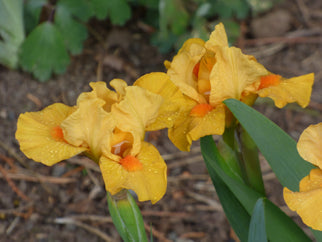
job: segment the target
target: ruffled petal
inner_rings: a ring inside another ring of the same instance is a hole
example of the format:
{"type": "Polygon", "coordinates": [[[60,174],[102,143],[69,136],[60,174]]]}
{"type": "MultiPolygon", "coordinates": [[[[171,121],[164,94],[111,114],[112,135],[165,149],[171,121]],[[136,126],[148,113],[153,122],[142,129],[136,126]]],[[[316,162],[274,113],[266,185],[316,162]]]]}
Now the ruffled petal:
{"type": "Polygon", "coordinates": [[[168,137],[177,148],[182,151],[190,151],[190,147],[193,141],[195,141],[207,135],[219,135],[223,134],[225,127],[225,109],[223,105],[219,105],[211,110],[205,115],[201,117],[191,115],[191,110],[195,107],[196,103],[190,103],[190,108],[186,108],[183,112],[182,110],[172,128],[168,129],[168,137]]]}
{"type": "Polygon", "coordinates": [[[167,73],[169,76],[171,81],[173,81],[176,86],[178,86],[181,91],[182,92],[189,97],[200,103],[204,103],[205,101],[204,97],[197,92],[197,83],[194,79],[193,72],[194,68],[206,51],[204,47],[204,41],[200,39],[191,39],[187,40],[179,51],[177,55],[174,57],[172,62],[167,64],[168,69],[167,73]]]}
{"type": "Polygon", "coordinates": [[[117,160],[113,160],[104,156],[101,156],[99,163],[99,164],[104,181],[105,185],[106,191],[110,192],[113,195],[125,188],[123,184],[124,184],[127,178],[128,172],[121,165],[117,160]]]}
{"type": "Polygon", "coordinates": [[[130,132],[134,130],[141,134],[141,138],[143,138],[145,129],[148,125],[152,124],[156,119],[158,115],[159,110],[163,102],[163,98],[161,96],[148,91],[138,86],[132,86],[126,88],[126,94],[121,102],[112,106],[112,113],[117,123],[118,128],[125,132],[130,132]]]}
{"type": "Polygon", "coordinates": [[[179,114],[179,110],[185,103],[186,98],[182,94],[178,88],[171,82],[168,75],[164,73],[160,72],[152,72],[154,73],[147,74],[139,78],[133,85],[139,86],[151,92],[162,96],[164,100],[159,110],[157,119],[151,124],[146,127],[147,131],[156,130],[172,127],[174,122],[179,114]]]}
{"type": "Polygon", "coordinates": [[[110,85],[115,89],[119,96],[120,95],[122,97],[126,95],[126,92],[127,84],[124,80],[120,79],[112,79],[114,80],[110,81],[110,85]]]}
{"type": "Polygon", "coordinates": [[[218,50],[216,53],[216,58],[217,60],[210,74],[211,91],[209,100],[211,105],[214,106],[229,98],[233,98],[239,100],[245,88],[256,81],[262,76],[267,74],[268,72],[263,66],[251,58],[243,54],[240,49],[234,47],[228,48],[229,47],[218,48],[218,50]]]}
{"type": "Polygon", "coordinates": [[[280,108],[284,107],[286,104],[296,102],[302,107],[306,107],[309,103],[312,90],[312,86],[314,81],[314,73],[304,75],[284,80],[281,80],[280,84],[271,86],[258,90],[257,92],[260,97],[268,97],[274,100],[276,106],[280,108]]]}
{"type": "Polygon", "coordinates": [[[78,147],[70,144],[65,141],[63,131],[60,126],[63,120],[67,118],[74,110],[74,108],[60,103],[51,105],[39,112],[28,112],[20,115],[18,119],[16,137],[20,144],[21,151],[29,158],[46,165],[50,166],[62,160],[64,160],[74,156],[86,150],[84,147],[78,147]]]}
{"type": "Polygon", "coordinates": [[[114,194],[123,189],[131,189],[137,194],[139,201],[145,201],[150,200],[153,204],[160,200],[165,195],[167,184],[167,175],[166,177],[167,169],[166,164],[155,147],[149,143],[143,142],[142,147],[139,153],[136,157],[142,165],[142,169],[135,171],[127,171],[120,163],[110,160],[103,156],[100,161],[100,166],[105,183],[106,190],[114,194]]]}
{"type": "Polygon", "coordinates": [[[222,135],[225,129],[225,110],[224,105],[218,105],[218,106],[208,113],[203,117],[196,117],[191,120],[190,129],[190,130],[187,134],[194,141],[199,139],[202,137],[209,135],[222,135]]]}
{"type": "Polygon", "coordinates": [[[182,151],[190,151],[190,147],[192,143],[192,141],[191,137],[187,135],[190,131],[190,125],[194,117],[190,116],[190,113],[194,106],[198,104],[198,103],[191,99],[187,98],[185,103],[178,115],[173,125],[168,131],[168,137],[177,148],[182,151]]]}
{"type": "Polygon", "coordinates": [[[111,114],[106,112],[103,108],[105,103],[102,99],[96,98],[78,102],[78,109],[61,123],[61,127],[65,130],[65,139],[70,143],[76,146],[81,146],[90,148],[91,157],[97,161],[101,155],[102,147],[108,146],[108,139],[110,137],[115,126],[115,122],[111,114]]]}
{"type": "MultiPolygon", "coordinates": [[[[300,192],[304,192],[313,190],[318,189],[322,189],[322,170],[320,169],[312,169],[310,172],[309,176],[304,177],[300,182],[299,187],[300,192]]],[[[322,197],[321,198],[322,200],[322,197]]]]}
{"type": "Polygon", "coordinates": [[[297,212],[302,219],[304,223],[316,230],[322,231],[322,200],[321,202],[322,196],[322,170],[318,169],[313,169],[310,173],[310,175],[302,179],[300,187],[300,192],[293,192],[286,188],[284,188],[283,195],[284,195],[284,199],[286,203],[290,209],[297,212]]]}
{"type": "Polygon", "coordinates": [[[322,123],[321,123],[314,125],[310,125],[309,127],[305,129],[301,135],[297,144],[297,147],[298,151],[302,158],[311,163],[317,166],[321,169],[322,169],[322,123]]]}
{"type": "Polygon", "coordinates": [[[107,112],[110,112],[111,108],[111,107],[114,103],[119,102],[119,95],[115,92],[107,88],[106,83],[104,82],[92,82],[88,85],[90,85],[93,90],[94,91],[81,93],[77,100],[78,103],[86,100],[99,98],[105,101],[105,103],[103,107],[107,112]]]}
{"type": "Polygon", "coordinates": [[[205,46],[208,49],[214,51],[212,52],[216,52],[217,48],[220,47],[228,47],[228,41],[224,25],[221,23],[220,23],[215,26],[215,29],[211,34],[208,41],[206,41],[205,46]]]}

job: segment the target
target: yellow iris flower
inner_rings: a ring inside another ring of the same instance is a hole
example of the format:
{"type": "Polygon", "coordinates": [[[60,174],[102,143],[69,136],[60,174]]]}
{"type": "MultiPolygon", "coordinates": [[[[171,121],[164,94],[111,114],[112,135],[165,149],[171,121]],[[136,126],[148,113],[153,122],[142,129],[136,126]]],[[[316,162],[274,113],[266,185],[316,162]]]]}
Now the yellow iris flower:
{"type": "Polygon", "coordinates": [[[167,180],[166,173],[167,169],[164,161],[154,146],[143,141],[146,128],[154,123],[161,116],[160,109],[165,101],[162,97],[138,86],[128,86],[123,80],[115,79],[109,83],[116,91],[109,90],[104,82],[95,82],[89,83],[93,90],[82,94],[78,97],[76,107],[71,107],[58,103],[50,106],[41,111],[21,114],[18,120],[16,137],[20,144],[21,150],[31,159],[49,166],[83,152],[100,165],[106,189],[113,195],[123,189],[131,189],[136,192],[140,201],[150,200],[154,203],[161,199],[166,190],[167,180]]]}
{"type": "Polygon", "coordinates": [[[290,79],[285,79],[269,72],[252,56],[243,54],[239,48],[229,47],[225,30],[223,24],[219,23],[211,34],[209,40],[205,42],[197,38],[190,39],[186,41],[171,62],[166,61],[167,74],[172,82],[177,86],[184,95],[184,98],[181,104],[181,111],[178,115],[173,127],[169,129],[169,137],[174,144],[182,151],[189,151],[192,141],[204,136],[216,134],[221,135],[232,120],[231,114],[226,107],[222,103],[225,99],[232,98],[240,100],[250,105],[254,102],[257,96],[272,98],[277,106],[281,108],[288,103],[293,102],[297,102],[303,107],[307,105],[309,101],[313,83],[314,75],[310,74],[290,79]]]}
{"type": "Polygon", "coordinates": [[[299,186],[299,192],[291,192],[288,188],[284,188],[283,193],[285,202],[291,210],[296,211],[302,219],[304,223],[316,230],[322,231],[322,123],[309,126],[301,135],[297,145],[297,148],[301,157],[319,168],[311,170],[310,174],[302,179],[299,186]]]}

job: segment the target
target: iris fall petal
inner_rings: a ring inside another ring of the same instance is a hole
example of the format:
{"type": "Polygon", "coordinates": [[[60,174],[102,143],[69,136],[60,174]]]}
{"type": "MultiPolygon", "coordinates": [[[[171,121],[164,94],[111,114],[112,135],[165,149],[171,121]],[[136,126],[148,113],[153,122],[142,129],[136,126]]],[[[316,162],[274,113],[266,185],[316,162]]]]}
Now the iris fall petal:
{"type": "Polygon", "coordinates": [[[29,158],[49,166],[63,160],[74,156],[88,149],[86,148],[72,145],[64,140],[64,132],[60,125],[63,121],[65,119],[73,113],[74,108],[60,103],[56,103],[47,107],[41,111],[37,112],[28,112],[20,115],[18,120],[17,127],[16,138],[19,142],[21,151],[29,158]]]}
{"type": "Polygon", "coordinates": [[[299,139],[297,146],[298,151],[302,158],[311,163],[317,166],[321,169],[322,169],[322,123],[321,123],[314,125],[310,125],[309,127],[304,130],[299,139]]]}
{"type": "Polygon", "coordinates": [[[304,75],[288,79],[282,79],[279,85],[275,85],[264,88],[257,91],[258,95],[261,97],[268,97],[274,100],[276,106],[280,108],[284,107],[286,104],[295,102],[299,104],[303,108],[309,104],[314,80],[314,73],[304,75]]]}
{"type": "Polygon", "coordinates": [[[304,223],[316,230],[322,231],[322,204],[321,200],[322,196],[322,169],[314,169],[310,171],[310,175],[302,179],[300,183],[300,192],[293,192],[286,188],[284,188],[283,195],[284,195],[284,199],[286,203],[290,209],[297,212],[302,219],[304,223]]]}
{"type": "Polygon", "coordinates": [[[114,194],[123,189],[131,189],[137,194],[139,201],[144,201],[151,200],[152,203],[155,203],[161,199],[165,193],[167,184],[166,169],[167,171],[166,165],[156,148],[149,143],[143,142],[140,151],[136,156],[136,157],[142,165],[142,169],[135,171],[129,171],[124,168],[120,162],[106,158],[107,157],[102,156],[99,164],[102,172],[103,178],[105,182],[106,190],[114,194]]]}

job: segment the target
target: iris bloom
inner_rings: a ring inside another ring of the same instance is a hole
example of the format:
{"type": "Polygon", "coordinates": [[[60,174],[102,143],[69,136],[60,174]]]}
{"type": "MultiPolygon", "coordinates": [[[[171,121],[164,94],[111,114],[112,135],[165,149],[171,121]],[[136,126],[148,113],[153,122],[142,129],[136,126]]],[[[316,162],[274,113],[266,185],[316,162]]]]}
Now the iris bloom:
{"type": "Polygon", "coordinates": [[[75,107],[70,107],[63,104],[54,104],[39,112],[21,114],[18,120],[16,137],[20,144],[20,148],[29,158],[47,165],[52,165],[62,160],[67,159],[82,152],[99,164],[107,190],[113,195],[123,189],[131,189],[135,191],[140,201],[150,200],[154,203],[161,199],[165,193],[167,180],[166,175],[166,165],[156,148],[150,144],[143,141],[146,127],[154,123],[160,114],[159,110],[164,100],[161,96],[148,91],[138,86],[128,86],[123,80],[115,79],[109,83],[116,91],[109,90],[103,82],[89,83],[93,90],[89,92],[80,94],[75,107]]]}
{"type": "Polygon", "coordinates": [[[305,177],[300,181],[299,188],[299,192],[291,192],[288,188],[284,188],[283,195],[286,203],[290,209],[297,212],[302,219],[304,223],[316,230],[322,231],[322,123],[309,126],[301,135],[297,145],[298,152],[303,158],[317,167],[316,169],[312,169],[309,175],[305,177]]]}
{"type": "Polygon", "coordinates": [[[215,29],[211,34],[209,40],[205,42],[201,39],[195,38],[187,40],[172,61],[173,62],[166,61],[167,74],[171,80],[180,90],[184,94],[185,100],[181,105],[182,108],[173,127],[169,131],[169,137],[174,144],[181,150],[188,151],[193,140],[197,140],[206,135],[223,134],[225,127],[230,125],[232,121],[232,116],[222,102],[226,99],[231,98],[240,100],[250,105],[254,102],[258,95],[262,97],[269,97],[273,99],[277,107],[282,107],[291,102],[297,102],[303,107],[307,106],[309,101],[314,78],[313,74],[287,79],[269,72],[260,64],[256,60],[253,56],[243,54],[239,48],[229,47],[227,38],[223,24],[218,24],[215,29]]]}

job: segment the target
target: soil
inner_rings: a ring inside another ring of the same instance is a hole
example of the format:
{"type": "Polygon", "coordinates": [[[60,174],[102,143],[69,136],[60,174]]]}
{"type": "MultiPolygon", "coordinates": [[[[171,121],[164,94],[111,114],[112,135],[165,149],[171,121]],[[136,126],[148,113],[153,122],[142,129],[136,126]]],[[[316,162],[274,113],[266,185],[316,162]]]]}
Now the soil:
{"type": "MultiPolygon", "coordinates": [[[[160,54],[149,42],[149,34],[140,21],[134,20],[121,28],[98,22],[91,23],[91,34],[81,55],[72,57],[70,65],[65,74],[53,77],[47,83],[40,83],[29,74],[18,70],[9,70],[0,66],[0,241],[37,241],[41,242],[58,241],[121,241],[110,219],[103,182],[99,170],[92,162],[83,157],[76,157],[50,167],[29,160],[20,152],[18,143],[15,139],[16,122],[20,113],[40,110],[55,102],[62,102],[69,105],[74,105],[79,94],[90,89],[88,84],[92,81],[101,80],[108,82],[114,78],[125,79],[130,85],[139,76],[154,71],[165,71],[163,60],[171,60],[175,52],[165,55],[160,54]]],[[[273,106],[271,101],[264,99],[257,103],[255,108],[267,116],[297,140],[300,134],[308,125],[321,122],[322,100],[322,2],[317,0],[288,0],[277,5],[267,13],[259,15],[241,23],[243,32],[237,44],[245,53],[252,54],[272,72],[288,77],[315,72],[315,82],[310,104],[305,110],[293,104],[279,110],[273,106]]],[[[179,152],[167,139],[165,131],[149,133],[147,139],[156,145],[168,164],[168,187],[165,197],[153,206],[149,202],[139,203],[148,230],[152,223],[154,241],[178,241],[182,242],[199,241],[237,241],[236,237],[231,229],[218,200],[202,159],[198,142],[194,143],[191,153],[179,152]]],[[[262,168],[267,192],[272,201],[278,205],[310,234],[296,214],[288,210],[282,198],[282,189],[266,162],[262,158],[262,168]]]]}

